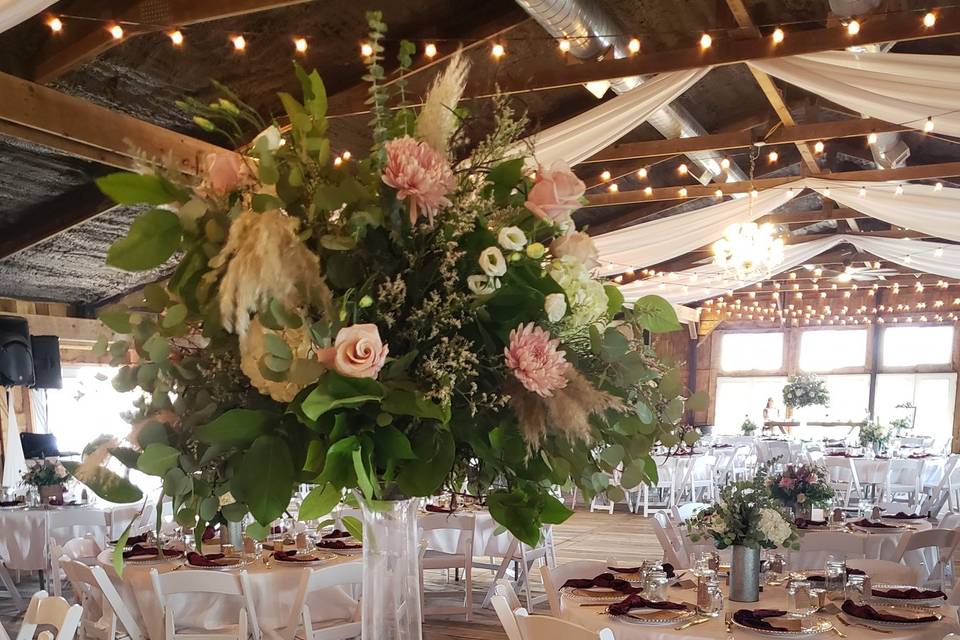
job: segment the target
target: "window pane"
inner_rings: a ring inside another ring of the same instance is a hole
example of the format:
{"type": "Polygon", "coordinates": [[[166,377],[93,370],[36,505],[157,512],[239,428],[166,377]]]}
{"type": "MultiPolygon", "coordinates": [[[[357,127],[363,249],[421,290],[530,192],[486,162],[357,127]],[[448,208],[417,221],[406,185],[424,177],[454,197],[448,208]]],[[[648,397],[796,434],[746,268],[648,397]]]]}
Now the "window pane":
{"type": "Polygon", "coordinates": [[[924,364],[947,364],[951,362],[954,330],[952,326],[936,326],[934,327],[904,327],[886,328],[883,332],[883,353],[882,362],[884,366],[908,366],[924,364]]]}
{"type": "Polygon", "coordinates": [[[782,389],[786,382],[786,377],[721,377],[717,378],[716,397],[716,406],[714,419],[715,433],[719,435],[732,434],[739,434],[741,425],[747,415],[760,428],[763,423],[763,410],[769,398],[774,400],[775,408],[773,419],[783,419],[782,389]]]}
{"type": "Polygon", "coordinates": [[[801,336],[800,357],[799,365],[802,370],[819,372],[848,367],[863,367],[866,363],[867,330],[808,330],[803,332],[801,336]]]}
{"type": "Polygon", "coordinates": [[[912,410],[895,407],[899,404],[912,403],[917,407],[913,435],[934,437],[941,445],[951,437],[954,415],[956,384],[956,373],[930,373],[928,374],[879,374],[877,383],[876,416],[880,424],[889,425],[894,418],[912,415],[912,410]]]}
{"type": "Polygon", "coordinates": [[[775,371],[781,368],[783,355],[783,333],[769,332],[767,333],[731,333],[722,335],[721,354],[721,366],[724,371],[775,371]]]}

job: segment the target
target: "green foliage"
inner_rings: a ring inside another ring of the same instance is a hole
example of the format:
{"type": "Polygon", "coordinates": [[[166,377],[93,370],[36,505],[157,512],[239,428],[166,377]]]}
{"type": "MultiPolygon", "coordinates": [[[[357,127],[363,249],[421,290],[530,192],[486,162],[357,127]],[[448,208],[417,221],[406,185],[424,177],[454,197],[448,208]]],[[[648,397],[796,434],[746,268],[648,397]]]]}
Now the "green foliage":
{"type": "Polygon", "coordinates": [[[144,204],[157,205],[178,202],[185,203],[189,198],[189,191],[177,186],[160,176],[152,174],[141,174],[126,172],[118,172],[95,179],[97,185],[103,193],[119,204],[144,204]]]}
{"type": "Polygon", "coordinates": [[[152,209],[138,216],[133,222],[127,236],[114,242],[108,250],[107,257],[107,264],[128,271],[143,271],[159,266],[169,259],[180,246],[182,231],[180,221],[176,214],[162,209],[152,209]]]}

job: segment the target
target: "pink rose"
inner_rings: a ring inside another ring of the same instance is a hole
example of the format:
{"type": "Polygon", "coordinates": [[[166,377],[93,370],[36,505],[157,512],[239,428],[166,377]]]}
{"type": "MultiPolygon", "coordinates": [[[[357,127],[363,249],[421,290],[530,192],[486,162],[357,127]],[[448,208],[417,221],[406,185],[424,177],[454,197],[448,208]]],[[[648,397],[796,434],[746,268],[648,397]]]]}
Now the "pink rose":
{"type": "Polygon", "coordinates": [[[424,142],[420,142],[409,136],[388,141],[384,146],[387,158],[382,178],[383,182],[397,190],[397,197],[401,200],[409,200],[409,213],[411,225],[415,223],[420,212],[426,215],[432,226],[435,213],[441,208],[452,204],[446,196],[453,190],[455,185],[453,173],[447,160],[442,154],[424,142]]]}
{"type": "Polygon", "coordinates": [[[213,193],[217,195],[223,195],[235,190],[244,183],[249,182],[249,170],[239,154],[233,153],[211,153],[206,156],[204,173],[206,182],[213,193]]]}
{"type": "Polygon", "coordinates": [[[565,357],[565,353],[557,349],[559,339],[551,340],[548,332],[530,323],[511,330],[509,344],[504,351],[507,366],[526,389],[543,397],[553,396],[553,391],[564,388],[567,383],[566,374],[570,366],[565,357]]]}
{"type": "Polygon", "coordinates": [[[559,258],[570,257],[581,263],[589,270],[598,266],[598,251],[589,235],[582,232],[577,232],[554,239],[550,245],[551,254],[559,258]]]}
{"type": "Polygon", "coordinates": [[[536,182],[529,192],[525,204],[526,208],[539,218],[549,221],[558,226],[572,228],[571,213],[581,207],[580,200],[583,196],[586,188],[584,183],[567,167],[560,165],[555,165],[549,170],[540,167],[537,172],[536,182]]]}
{"type": "Polygon", "coordinates": [[[388,346],[382,343],[377,326],[373,324],[360,324],[342,328],[338,332],[332,347],[321,350],[318,355],[318,360],[326,366],[345,376],[359,378],[376,378],[384,363],[389,350],[388,346]]]}
{"type": "Polygon", "coordinates": [[[779,485],[781,488],[788,489],[792,488],[795,484],[795,480],[793,478],[785,477],[780,480],[779,485]]]}

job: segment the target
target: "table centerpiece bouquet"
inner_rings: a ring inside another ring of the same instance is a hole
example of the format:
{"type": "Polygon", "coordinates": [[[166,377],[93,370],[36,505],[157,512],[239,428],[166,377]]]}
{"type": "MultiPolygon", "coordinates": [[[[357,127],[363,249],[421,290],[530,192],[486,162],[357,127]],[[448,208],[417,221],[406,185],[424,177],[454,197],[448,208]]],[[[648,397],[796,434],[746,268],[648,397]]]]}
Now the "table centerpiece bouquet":
{"type": "Polygon", "coordinates": [[[789,517],[784,506],[772,493],[767,470],[761,467],[752,479],[728,483],[721,489],[718,501],[687,521],[689,536],[694,543],[710,538],[718,549],[733,548],[730,575],[730,599],[739,602],[755,602],[759,598],[760,549],[786,548],[799,549],[797,529],[789,517]]]}
{"type": "Polygon", "coordinates": [[[782,390],[782,395],[788,416],[788,419],[792,419],[793,411],[798,408],[813,406],[829,406],[829,392],[823,379],[814,374],[801,374],[788,377],[787,383],[782,390]]]}
{"type": "Polygon", "coordinates": [[[21,478],[22,485],[36,488],[42,504],[47,504],[52,500],[62,503],[66,483],[72,478],[61,462],[47,459],[41,459],[31,462],[21,478]]]}
{"type": "Polygon", "coordinates": [[[809,520],[812,507],[823,507],[829,505],[834,496],[834,490],[826,481],[826,472],[824,468],[814,465],[794,465],[790,464],[785,466],[783,471],[769,474],[765,481],[773,496],[777,499],[786,507],[792,509],[796,517],[809,520]]]}
{"type": "Polygon", "coordinates": [[[892,432],[888,429],[882,426],[877,420],[867,419],[863,425],[859,428],[858,439],[860,446],[866,449],[870,449],[877,453],[884,449],[888,444],[892,436],[892,432]]]}
{"type": "Polygon", "coordinates": [[[749,436],[754,435],[758,428],[756,423],[747,415],[742,423],[740,428],[743,435],[749,436]]]}
{"type": "Polygon", "coordinates": [[[195,179],[154,163],[141,172],[108,175],[97,182],[117,203],[149,205],[107,253],[110,266],[133,271],[172,267],[170,280],[146,286],[139,301],[104,309],[98,317],[123,338],[97,347],[120,366],[114,387],[142,390],[125,443],[104,440],[73,471],[99,493],[126,486],[101,464],[108,457],[160,478],[179,524],[202,531],[208,524],[251,520],[245,533],[263,537],[302,482],[313,487],[298,508],[302,521],[324,517],[346,496],[359,495],[365,522],[344,518],[345,526],[364,541],[363,637],[383,639],[419,637],[416,498],[448,490],[482,497],[495,520],[526,544],[537,545],[543,526],[562,522],[572,513],[552,494],[552,486],[574,483],[587,497],[606,491],[614,468],[640,483],[657,483],[652,446],[692,444],[699,435],[682,425],[684,410],[703,406],[703,397],[687,398],[676,370],[660,362],[642,336],[679,328],[672,305],[653,295],[626,306],[618,288],[593,276],[598,254],[588,234],[575,230],[571,214],[582,204],[585,185],[566,166],[537,166],[534,146],[520,138],[529,123],[505,98],[494,99],[493,127],[471,144],[463,125],[480,126],[458,102],[467,80],[468,61],[456,54],[417,108],[411,106],[404,75],[416,50],[412,42],[399,45],[399,76],[388,80],[383,64],[384,25],[378,12],[369,13],[369,71],[372,149],[365,157],[334,151],[321,76],[295,68],[303,96],[280,93],[285,122],[268,125],[225,86],[211,103],[189,99],[180,103],[203,129],[235,139],[250,126],[261,133],[240,153],[212,154],[195,179]]]}

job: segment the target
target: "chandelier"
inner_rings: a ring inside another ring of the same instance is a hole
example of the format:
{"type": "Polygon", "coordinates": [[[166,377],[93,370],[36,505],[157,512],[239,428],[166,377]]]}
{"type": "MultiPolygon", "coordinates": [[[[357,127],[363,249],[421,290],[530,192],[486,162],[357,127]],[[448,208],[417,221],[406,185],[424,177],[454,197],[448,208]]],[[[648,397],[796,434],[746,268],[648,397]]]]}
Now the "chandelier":
{"type": "Polygon", "coordinates": [[[759,225],[753,222],[732,224],[724,231],[724,236],[713,244],[714,264],[723,270],[725,274],[734,276],[739,280],[747,280],[757,276],[769,276],[784,259],[784,244],[782,239],[775,237],[774,225],[768,224],[759,225]]]}

